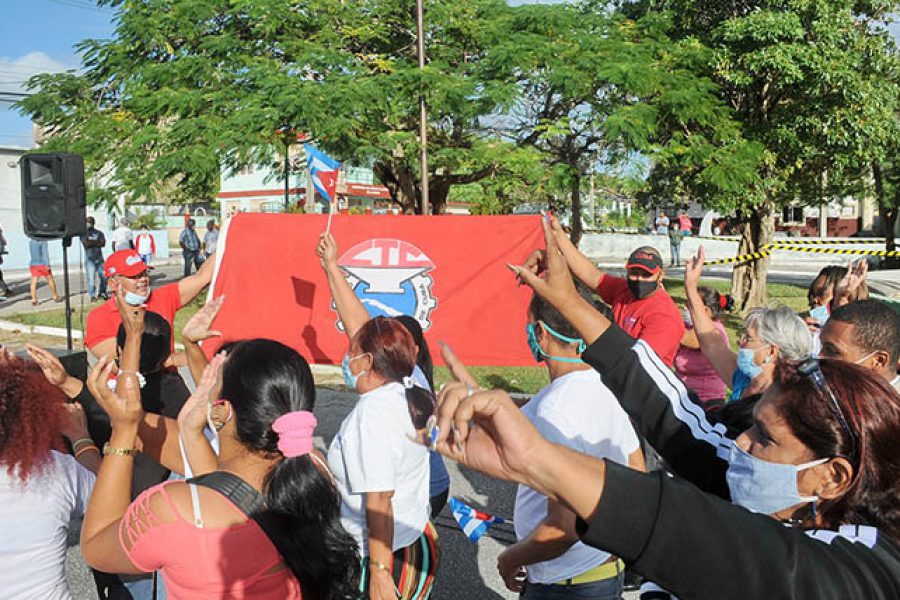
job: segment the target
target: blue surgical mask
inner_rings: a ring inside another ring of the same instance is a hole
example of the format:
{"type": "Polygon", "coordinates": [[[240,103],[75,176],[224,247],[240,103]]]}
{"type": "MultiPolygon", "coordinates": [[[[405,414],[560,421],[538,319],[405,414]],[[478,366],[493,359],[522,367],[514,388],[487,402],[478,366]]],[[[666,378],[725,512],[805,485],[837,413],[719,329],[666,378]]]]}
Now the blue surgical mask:
{"type": "Polygon", "coordinates": [[[820,327],[825,325],[830,316],[830,312],[827,305],[822,305],[810,310],[809,312],[809,316],[817,321],[818,321],[820,327]]]}
{"type": "Polygon", "coordinates": [[[748,377],[752,380],[760,374],[763,370],[763,368],[755,363],[755,352],[767,346],[763,346],[760,348],[753,349],[743,348],[738,349],[737,363],[737,368],[748,377]]]}
{"type": "MultiPolygon", "coordinates": [[[[341,365],[343,378],[346,385],[352,389],[356,389],[359,377],[365,374],[368,371],[364,370],[357,374],[353,374],[350,368],[350,361],[352,360],[349,354],[345,354],[341,365]]],[[[352,358],[359,358],[362,354],[352,358]]]]}
{"type": "MultiPolygon", "coordinates": [[[[540,362],[546,359],[562,362],[573,363],[583,363],[582,359],[567,357],[560,357],[549,355],[541,348],[536,336],[537,323],[526,323],[526,329],[528,344],[531,351],[536,361],[540,362]]],[[[571,338],[563,335],[557,332],[542,322],[545,330],[555,337],[565,342],[578,344],[578,352],[581,353],[588,347],[581,338],[571,338]]]]}
{"type": "Polygon", "coordinates": [[[830,459],[825,458],[798,465],[774,463],[762,460],[744,451],[735,443],[731,448],[726,478],[732,502],[757,513],[770,515],[797,505],[817,501],[817,496],[801,496],[798,487],[798,473],[826,462],[830,459]]]}
{"type": "Polygon", "coordinates": [[[135,292],[126,291],[124,295],[124,299],[127,304],[134,306],[140,306],[146,303],[150,296],[149,294],[145,296],[134,293],[135,292]]]}

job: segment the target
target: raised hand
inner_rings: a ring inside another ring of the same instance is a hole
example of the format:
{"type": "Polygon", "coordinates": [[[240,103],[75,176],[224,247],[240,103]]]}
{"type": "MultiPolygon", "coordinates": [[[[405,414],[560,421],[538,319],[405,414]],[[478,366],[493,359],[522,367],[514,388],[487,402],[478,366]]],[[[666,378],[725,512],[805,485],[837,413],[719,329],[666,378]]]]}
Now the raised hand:
{"type": "Polygon", "coordinates": [[[705,261],[705,251],[702,245],[698,247],[698,253],[685,263],[684,283],[686,290],[696,290],[699,284],[700,279],[705,261]]]}
{"type": "Polygon", "coordinates": [[[82,439],[91,437],[88,430],[87,421],[87,417],[83,408],[78,402],[68,402],[63,405],[64,415],[61,431],[61,434],[71,442],[82,439]]]}
{"type": "Polygon", "coordinates": [[[224,302],[225,296],[221,296],[208,302],[196,313],[187,321],[182,330],[182,336],[184,341],[194,343],[214,337],[222,337],[221,331],[210,329],[214,321],[224,302]]]}
{"type": "Polygon", "coordinates": [[[461,383],[450,383],[439,393],[437,410],[439,431],[436,448],[441,454],[495,478],[529,484],[530,478],[529,469],[540,462],[538,458],[549,443],[544,439],[513,402],[506,393],[498,390],[477,391],[461,383]]]}
{"type": "Polygon", "coordinates": [[[329,232],[325,232],[320,235],[316,249],[316,253],[320,260],[323,268],[328,268],[337,265],[338,255],[338,245],[333,235],[329,232]]]}
{"type": "Polygon", "coordinates": [[[516,274],[520,281],[531,287],[535,292],[557,308],[568,301],[579,297],[573,281],[571,272],[565,257],[561,254],[555,234],[546,220],[541,220],[542,227],[544,231],[546,247],[545,256],[545,267],[540,277],[530,268],[526,265],[517,266],[507,263],[509,268],[516,274]]]}
{"type": "Polygon", "coordinates": [[[120,373],[115,392],[110,389],[108,382],[115,366],[113,360],[108,356],[103,356],[98,361],[89,375],[87,381],[88,389],[101,407],[107,414],[114,429],[118,427],[132,427],[136,430],[144,415],[136,373],[120,373]]]}
{"type": "Polygon", "coordinates": [[[832,306],[836,307],[850,302],[855,296],[859,288],[865,280],[868,272],[868,263],[864,257],[853,262],[849,267],[846,274],[835,286],[833,294],[832,306]]]}
{"type": "Polygon", "coordinates": [[[115,294],[116,304],[119,311],[126,334],[141,337],[144,332],[146,309],[145,305],[136,306],[128,304],[125,300],[125,291],[123,287],[119,285],[115,294]]]}
{"type": "Polygon", "coordinates": [[[65,383],[69,376],[62,364],[57,357],[50,352],[46,350],[31,344],[26,344],[26,350],[29,356],[37,363],[45,377],[51,384],[58,387],[65,383]]]}
{"type": "Polygon", "coordinates": [[[452,376],[455,381],[472,386],[474,389],[479,387],[474,377],[469,371],[465,365],[458,357],[449,345],[442,341],[439,341],[441,351],[441,355],[446,365],[450,370],[452,376]]]}
{"type": "Polygon", "coordinates": [[[200,432],[207,423],[208,407],[217,400],[222,386],[222,367],[226,358],[225,352],[218,352],[204,370],[195,390],[182,407],[177,418],[179,428],[186,432],[200,432]]]}

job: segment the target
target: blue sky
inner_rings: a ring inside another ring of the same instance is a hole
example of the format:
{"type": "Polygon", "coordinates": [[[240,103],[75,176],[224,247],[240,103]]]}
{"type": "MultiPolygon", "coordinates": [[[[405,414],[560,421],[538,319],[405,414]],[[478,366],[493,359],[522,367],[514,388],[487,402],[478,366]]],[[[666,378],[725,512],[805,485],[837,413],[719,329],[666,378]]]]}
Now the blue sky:
{"type": "MultiPolygon", "coordinates": [[[[22,92],[21,86],[29,76],[39,72],[56,71],[77,68],[80,63],[72,46],[83,39],[110,37],[113,31],[111,20],[112,13],[107,9],[100,9],[90,0],[5,0],[3,4],[2,17],[0,21],[0,91],[22,92]]],[[[29,121],[10,108],[10,103],[0,101],[0,146],[12,146],[29,147],[31,143],[31,126],[29,121]]]]}
{"type": "MultiPolygon", "coordinates": [[[[111,37],[113,31],[112,12],[105,8],[99,8],[90,0],[4,0],[0,27],[0,92],[21,92],[21,86],[29,76],[40,72],[57,71],[78,68],[79,61],[73,46],[82,39],[111,37]]],[[[9,103],[0,100],[0,146],[31,147],[31,126],[29,121],[10,108],[9,103]]],[[[551,0],[511,0],[511,4],[546,2],[551,0]]],[[[892,28],[895,36],[900,36],[900,27],[896,22],[892,28]]]]}

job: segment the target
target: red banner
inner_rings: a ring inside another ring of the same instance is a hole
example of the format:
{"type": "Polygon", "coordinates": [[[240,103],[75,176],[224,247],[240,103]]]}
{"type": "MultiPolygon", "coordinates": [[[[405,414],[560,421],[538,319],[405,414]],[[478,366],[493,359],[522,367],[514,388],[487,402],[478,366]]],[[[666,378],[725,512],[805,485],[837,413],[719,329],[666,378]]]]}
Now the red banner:
{"type": "MultiPolygon", "coordinates": [[[[355,292],[372,315],[412,315],[421,323],[436,362],[440,362],[438,339],[449,343],[466,365],[534,365],[525,337],[526,309],[532,293],[519,285],[504,263],[522,263],[533,250],[544,245],[539,216],[368,216],[340,215],[335,217],[331,228],[339,246],[339,262],[355,292]]],[[[339,327],[326,278],[314,251],[319,237],[326,225],[327,215],[238,214],[231,219],[219,243],[220,255],[213,286],[215,296],[226,295],[226,301],[213,326],[225,335],[203,347],[212,354],[222,341],[258,337],[275,339],[295,348],[312,363],[339,364],[348,348],[347,337],[339,327]]]]}

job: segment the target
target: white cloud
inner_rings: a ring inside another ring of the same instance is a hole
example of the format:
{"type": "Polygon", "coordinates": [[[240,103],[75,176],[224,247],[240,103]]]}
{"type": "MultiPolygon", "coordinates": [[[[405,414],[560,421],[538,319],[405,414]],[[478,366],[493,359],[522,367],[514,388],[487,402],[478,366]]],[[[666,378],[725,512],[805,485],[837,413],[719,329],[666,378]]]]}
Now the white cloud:
{"type": "Polygon", "coordinates": [[[40,51],[33,51],[19,57],[0,57],[0,90],[16,92],[22,90],[25,81],[35,74],[49,72],[58,72],[79,67],[76,59],[73,55],[69,61],[56,59],[40,51]]]}

